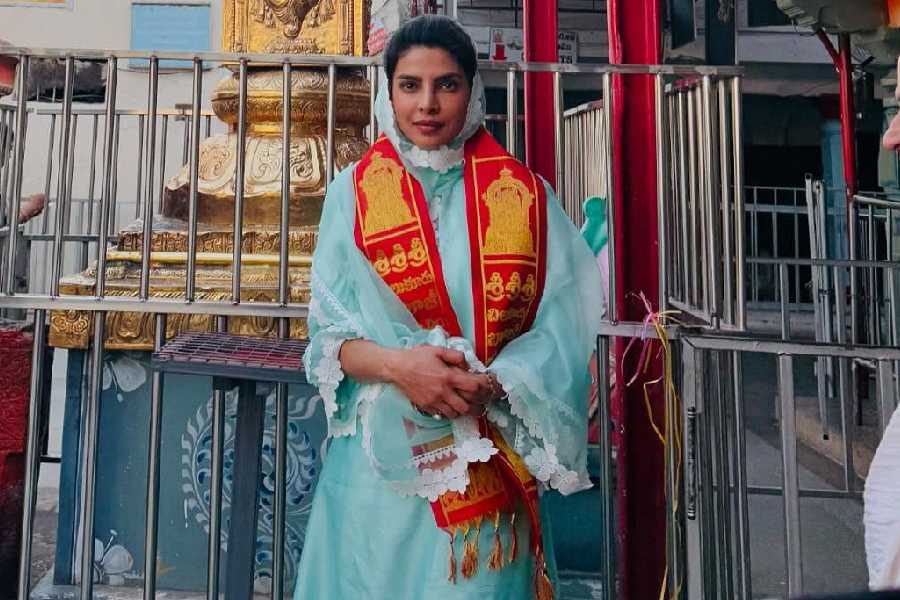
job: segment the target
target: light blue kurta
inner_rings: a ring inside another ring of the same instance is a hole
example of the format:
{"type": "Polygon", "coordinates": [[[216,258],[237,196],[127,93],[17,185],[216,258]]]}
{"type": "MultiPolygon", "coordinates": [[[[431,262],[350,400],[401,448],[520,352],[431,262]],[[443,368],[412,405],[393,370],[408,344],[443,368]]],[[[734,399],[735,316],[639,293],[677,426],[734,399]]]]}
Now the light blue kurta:
{"type": "MultiPolygon", "coordinates": [[[[375,470],[365,427],[372,412],[378,410],[377,389],[343,377],[337,357],[341,342],[362,336],[386,346],[407,347],[423,334],[356,247],[353,236],[354,200],[352,167],[339,174],[329,188],[314,259],[310,324],[311,345],[305,357],[308,378],[320,389],[329,419],[331,442],[315,494],[295,591],[295,600],[392,599],[450,600],[455,599],[521,600],[532,597],[533,564],[528,549],[527,518],[518,518],[519,558],[498,572],[486,568],[493,541],[493,527],[483,526],[479,538],[480,568],[470,581],[459,575],[456,584],[448,582],[448,535],[436,527],[427,498],[401,495],[375,470]]],[[[602,308],[596,292],[601,287],[594,257],[548,188],[548,258],[545,290],[533,328],[505,347],[491,365],[511,399],[490,408],[489,415],[541,484],[567,494],[590,487],[586,467],[588,364],[602,308]]],[[[428,199],[449,295],[465,337],[472,340],[473,312],[469,250],[462,169],[458,166],[443,175],[427,168],[412,168],[428,199]]],[[[546,520],[542,519],[548,562],[553,570],[552,542],[546,520]]],[[[501,529],[504,548],[509,548],[509,526],[501,529]]],[[[457,562],[462,556],[457,543],[457,562]]]]}

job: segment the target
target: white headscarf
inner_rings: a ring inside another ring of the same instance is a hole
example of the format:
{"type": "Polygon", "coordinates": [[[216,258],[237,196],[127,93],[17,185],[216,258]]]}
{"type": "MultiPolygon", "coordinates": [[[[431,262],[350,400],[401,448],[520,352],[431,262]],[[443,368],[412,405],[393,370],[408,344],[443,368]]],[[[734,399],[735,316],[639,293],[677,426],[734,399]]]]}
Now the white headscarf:
{"type": "Polygon", "coordinates": [[[397,150],[407,167],[430,168],[442,174],[462,162],[464,155],[464,144],[482,126],[486,112],[486,104],[482,79],[477,71],[473,79],[466,119],[461,131],[449,144],[433,150],[427,150],[417,147],[401,132],[396,123],[396,118],[390,98],[390,87],[383,69],[382,71],[375,108],[375,113],[381,132],[385,134],[397,150]]]}

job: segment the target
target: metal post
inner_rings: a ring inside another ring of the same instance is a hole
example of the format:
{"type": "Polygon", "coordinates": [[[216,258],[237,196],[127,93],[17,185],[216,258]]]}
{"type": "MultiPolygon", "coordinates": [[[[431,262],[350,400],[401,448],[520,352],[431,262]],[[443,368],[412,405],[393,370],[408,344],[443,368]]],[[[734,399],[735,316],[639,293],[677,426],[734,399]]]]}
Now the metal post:
{"type": "Polygon", "coordinates": [[[733,325],[735,321],[735,314],[738,310],[732,275],[734,267],[733,253],[734,249],[732,243],[734,218],[732,212],[732,183],[733,179],[732,158],[729,154],[732,131],[729,127],[728,98],[726,82],[723,78],[717,82],[719,125],[719,143],[720,187],[722,196],[721,211],[723,258],[723,317],[726,323],[733,325]]]}
{"type": "MultiPolygon", "coordinates": [[[[151,412],[148,451],[148,470],[145,525],[144,572],[143,600],[153,600],[156,594],[159,497],[161,431],[162,427],[163,373],[154,369],[151,376],[151,412]]],[[[165,343],[168,317],[164,314],[156,314],[155,321],[154,350],[158,352],[165,343]]],[[[147,205],[153,204],[148,195],[147,205]]]]}
{"type": "Polygon", "coordinates": [[[94,323],[94,331],[92,343],[90,389],[86,402],[84,436],[84,483],[82,492],[81,515],[81,563],[80,567],[81,581],[81,600],[93,600],[94,543],[94,517],[96,482],[96,471],[98,458],[99,413],[101,406],[102,380],[106,314],[100,311],[93,313],[94,323]]]}
{"type": "Polygon", "coordinates": [[[700,478],[699,436],[697,415],[702,403],[703,371],[700,370],[701,364],[699,351],[690,344],[683,344],[682,353],[682,400],[684,408],[684,479],[685,523],[685,538],[687,553],[685,563],[687,590],[687,598],[698,599],[706,598],[706,592],[710,583],[706,576],[705,550],[706,546],[705,513],[708,507],[702,503],[699,486],[707,483],[700,478]]]}
{"type": "Polygon", "coordinates": [[[563,206],[565,206],[564,190],[565,186],[564,145],[564,113],[564,106],[562,72],[556,71],[553,76],[554,151],[555,163],[555,186],[558,199],[563,206]]]}
{"type": "Polygon", "coordinates": [[[64,256],[62,251],[64,236],[69,227],[67,216],[67,206],[70,194],[67,190],[67,178],[69,161],[74,162],[74,157],[70,151],[70,142],[72,137],[72,106],[74,82],[74,58],[70,56],[66,58],[63,105],[63,122],[61,131],[58,183],[57,187],[56,218],[51,266],[50,296],[59,296],[59,280],[63,265],[64,256]]]}
{"type": "Polygon", "coordinates": [[[668,303],[669,291],[669,277],[670,273],[668,256],[670,251],[668,230],[671,225],[670,221],[668,192],[669,188],[666,175],[670,167],[668,152],[667,125],[668,117],[664,103],[665,80],[663,74],[657,74],[654,79],[655,89],[654,105],[655,115],[656,145],[657,210],[658,259],[659,265],[659,284],[658,311],[665,311],[668,303]]]}
{"type": "Polygon", "coordinates": [[[7,224],[9,228],[9,233],[7,241],[7,269],[4,293],[11,296],[15,291],[15,268],[18,220],[23,182],[23,174],[25,158],[25,140],[27,125],[27,88],[30,57],[26,55],[21,57],[18,66],[16,124],[12,193],[8,200],[8,213],[7,224]]]}
{"type": "Polygon", "coordinates": [[[30,594],[33,525],[38,486],[38,463],[40,455],[39,443],[40,415],[40,406],[43,395],[44,369],[44,352],[46,341],[45,310],[39,309],[34,312],[34,332],[32,352],[28,417],[24,471],[22,534],[19,556],[18,585],[17,600],[29,600],[30,594]]]}
{"type": "Polygon", "coordinates": [[[142,248],[141,277],[140,281],[139,298],[144,299],[149,298],[150,282],[150,255],[152,244],[153,207],[153,193],[155,164],[156,130],[158,91],[158,70],[159,62],[157,56],[151,56],[149,66],[148,116],[149,120],[149,130],[146,196],[143,207],[142,248]]]}
{"type": "Polygon", "coordinates": [[[195,301],[196,279],[196,268],[198,204],[199,194],[198,182],[199,178],[199,155],[201,116],[200,114],[202,87],[202,61],[196,57],[193,62],[193,87],[190,148],[190,186],[188,216],[188,251],[186,273],[185,301],[189,303],[195,301]]]}
{"type": "Polygon", "coordinates": [[[709,307],[713,326],[718,328],[719,319],[722,315],[721,298],[721,283],[719,275],[721,263],[719,253],[720,247],[716,214],[719,205],[716,187],[719,181],[718,172],[718,154],[713,151],[714,139],[718,138],[713,131],[717,122],[715,118],[715,109],[712,99],[712,85],[710,76],[704,76],[702,84],[703,120],[704,151],[705,155],[704,160],[707,170],[703,175],[706,186],[706,221],[708,241],[708,252],[707,256],[709,263],[708,271],[710,288],[709,293],[710,303],[709,307]]]}
{"type": "MultiPolygon", "coordinates": [[[[855,388],[853,384],[851,367],[847,358],[838,358],[839,372],[839,392],[843,458],[845,491],[852,491],[855,487],[855,478],[852,435],[850,417],[855,388]]],[[[839,343],[847,343],[846,322],[846,299],[843,286],[840,267],[835,267],[833,279],[835,285],[837,341],[839,343]]],[[[851,266],[851,271],[855,268],[851,266]]]]}
{"type": "MultiPolygon", "coordinates": [[[[280,242],[279,257],[278,302],[285,307],[288,301],[288,263],[291,183],[290,155],[291,145],[291,79],[292,75],[290,62],[285,61],[283,65],[283,105],[282,136],[283,150],[282,163],[284,167],[282,171],[281,212],[279,242],[280,242]]],[[[332,99],[332,93],[333,73],[329,69],[329,99],[332,99]]],[[[329,120],[329,129],[333,129],[333,123],[329,120]]],[[[330,135],[333,144],[333,131],[330,135]]],[[[328,151],[330,157],[333,150],[328,151]]]]}
{"type": "Polygon", "coordinates": [[[743,372],[740,352],[733,352],[732,359],[734,395],[733,412],[734,442],[733,465],[736,529],[737,581],[737,599],[748,600],[752,597],[751,582],[751,558],[749,536],[749,509],[747,493],[746,441],[743,400],[743,372]]]}
{"type": "Polygon", "coordinates": [[[738,330],[746,330],[746,296],[744,272],[746,253],[744,242],[745,222],[743,166],[742,103],[741,78],[737,76],[731,80],[731,94],[733,155],[734,167],[734,224],[735,264],[735,278],[736,294],[738,305],[735,317],[735,324],[738,330]]]}
{"type": "Polygon", "coordinates": [[[335,165],[334,157],[335,143],[335,124],[336,102],[336,66],[332,62],[328,67],[327,113],[326,114],[327,123],[326,140],[326,189],[330,184],[334,177],[335,165]]]}
{"type": "Polygon", "coordinates": [[[610,367],[610,338],[598,335],[597,342],[598,404],[598,413],[600,444],[600,462],[599,475],[601,499],[601,557],[602,563],[601,580],[603,599],[612,600],[616,597],[616,590],[614,514],[614,491],[612,471],[612,457],[610,407],[611,394],[609,373],[610,367]]]}
{"type": "Polygon", "coordinates": [[[779,297],[781,316],[781,336],[783,340],[789,340],[791,336],[791,327],[789,307],[789,277],[788,266],[785,262],[778,265],[779,297]]]}
{"type": "MultiPolygon", "coordinates": [[[[137,159],[135,164],[136,170],[136,181],[135,204],[134,218],[137,219],[142,215],[141,206],[142,201],[143,165],[143,160],[145,133],[145,115],[138,115],[137,152],[137,159]]],[[[152,146],[149,153],[152,154],[152,146]]]]}
{"type": "Polygon", "coordinates": [[[617,233],[615,201],[615,176],[613,158],[614,145],[613,140],[612,115],[614,99],[613,100],[611,73],[604,73],[602,77],[603,99],[603,118],[605,153],[604,168],[606,177],[607,193],[608,258],[609,264],[609,296],[608,317],[610,321],[614,322],[618,321],[616,263],[618,238],[617,233]]]}
{"type": "MultiPolygon", "coordinates": [[[[236,147],[235,190],[234,224],[233,231],[232,282],[232,300],[233,304],[239,304],[241,299],[241,269],[243,210],[245,186],[246,148],[247,122],[247,89],[248,63],[246,59],[242,58],[239,65],[239,99],[236,147]]],[[[288,163],[284,163],[284,170],[289,172],[288,163]]]]}
{"type": "Polygon", "coordinates": [[[509,69],[507,72],[507,111],[506,134],[506,149],[511,155],[516,156],[517,152],[518,112],[517,106],[518,96],[517,79],[515,70],[509,69]]]}
{"type": "Polygon", "coordinates": [[[114,158],[113,147],[115,130],[117,87],[117,59],[114,55],[107,60],[107,92],[105,112],[104,149],[103,178],[101,197],[100,216],[98,226],[97,264],[95,286],[95,296],[102,297],[105,293],[106,267],[107,257],[106,250],[109,234],[108,223],[111,209],[110,205],[115,202],[111,182],[114,158]]]}
{"type": "Polygon", "coordinates": [[[793,368],[793,356],[781,354],[778,358],[778,373],[779,395],[781,410],[781,421],[780,425],[782,453],[783,496],[786,537],[786,561],[788,596],[794,597],[803,593],[803,579],[800,529],[799,496],[796,426],[793,368]]]}
{"type": "Polygon", "coordinates": [[[378,126],[375,114],[375,108],[378,86],[378,66],[374,64],[367,66],[368,79],[370,88],[369,109],[369,130],[368,135],[369,145],[374,144],[378,136],[378,126]]]}
{"type": "Polygon", "coordinates": [[[212,401],[213,407],[211,442],[210,518],[208,548],[207,600],[219,600],[219,587],[221,532],[222,523],[221,519],[223,479],[223,459],[225,428],[225,390],[217,386],[214,388],[212,401]]]}

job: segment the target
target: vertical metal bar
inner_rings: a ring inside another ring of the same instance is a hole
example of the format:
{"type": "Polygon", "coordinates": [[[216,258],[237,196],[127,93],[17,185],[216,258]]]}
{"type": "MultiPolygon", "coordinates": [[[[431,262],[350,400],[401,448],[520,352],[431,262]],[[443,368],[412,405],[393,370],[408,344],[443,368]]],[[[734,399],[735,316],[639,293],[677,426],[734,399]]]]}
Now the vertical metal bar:
{"type": "Polygon", "coordinates": [[[216,385],[213,392],[213,410],[211,442],[210,518],[208,546],[207,600],[219,600],[219,587],[221,536],[222,521],[221,517],[222,507],[224,438],[225,434],[225,391],[216,385]]]}
{"type": "Polygon", "coordinates": [[[783,497],[786,535],[786,558],[788,594],[791,598],[803,593],[803,578],[800,528],[798,468],[793,365],[793,356],[781,354],[778,358],[778,373],[779,395],[781,410],[781,421],[780,425],[782,452],[783,497]]]}
{"type": "Polygon", "coordinates": [[[698,248],[697,214],[698,210],[698,176],[697,159],[699,154],[696,124],[694,94],[689,90],[682,94],[687,106],[687,146],[688,162],[687,177],[689,185],[690,224],[689,228],[690,234],[690,251],[692,266],[690,270],[691,278],[690,300],[692,305],[696,306],[701,302],[699,285],[701,277],[697,265],[702,263],[702,254],[704,250],[701,242],[698,248]]]}
{"type": "Polygon", "coordinates": [[[334,177],[335,165],[334,157],[335,141],[336,85],[336,65],[332,63],[328,65],[328,78],[327,111],[326,116],[327,120],[326,143],[326,189],[330,184],[334,177]]]}
{"type": "Polygon", "coordinates": [[[378,136],[378,126],[375,114],[375,102],[377,97],[378,85],[378,65],[372,64],[367,67],[368,78],[370,87],[369,108],[369,126],[368,139],[370,144],[374,144],[378,136]]]}
{"type": "Polygon", "coordinates": [[[563,115],[564,107],[562,73],[558,71],[553,73],[553,89],[554,95],[553,100],[554,122],[554,145],[556,190],[559,202],[565,206],[564,189],[565,176],[564,153],[564,140],[563,115]]]}
{"type": "Polygon", "coordinates": [[[891,418],[896,408],[896,389],[893,371],[893,361],[887,360],[878,360],[877,367],[878,393],[879,423],[882,436],[886,430],[891,418]]]}
{"type": "Polygon", "coordinates": [[[121,115],[117,114],[115,118],[114,135],[113,158],[111,166],[112,170],[111,177],[111,186],[110,203],[111,215],[108,226],[110,235],[114,235],[118,224],[118,196],[117,192],[118,180],[119,151],[121,134],[121,115]]]}
{"type": "MultiPolygon", "coordinates": [[[[282,139],[283,153],[282,162],[283,166],[282,174],[280,234],[278,293],[278,300],[282,307],[288,304],[288,264],[290,208],[290,196],[291,192],[290,183],[291,169],[287,167],[290,165],[291,125],[291,65],[286,60],[283,65],[283,100],[282,139]]],[[[334,74],[329,72],[329,89],[334,74]]],[[[333,127],[333,123],[329,120],[329,128],[333,127]]]]}
{"type": "Polygon", "coordinates": [[[23,174],[25,158],[25,139],[27,127],[27,97],[26,93],[30,63],[30,57],[25,55],[20,58],[18,68],[16,122],[15,144],[12,193],[7,202],[8,210],[7,224],[9,228],[9,233],[7,243],[7,271],[4,291],[8,295],[13,295],[15,288],[15,268],[18,220],[23,182],[23,174]]]}
{"type": "Polygon", "coordinates": [[[605,152],[604,169],[606,178],[607,192],[608,255],[609,267],[609,305],[607,314],[610,321],[614,322],[618,321],[617,294],[618,283],[616,274],[617,256],[617,234],[616,215],[615,178],[613,166],[613,146],[612,114],[614,101],[612,90],[611,74],[607,72],[602,75],[603,101],[603,119],[605,152]]]}
{"type": "MultiPolygon", "coordinates": [[[[136,181],[135,204],[134,218],[137,219],[141,216],[141,207],[143,175],[143,161],[145,133],[145,115],[138,115],[137,152],[136,173],[136,181]]],[[[152,154],[152,147],[150,151],[152,154]]]]}
{"type": "MultiPolygon", "coordinates": [[[[48,146],[46,162],[44,196],[49,204],[50,200],[50,192],[52,184],[53,172],[53,152],[55,145],[55,131],[57,118],[56,114],[51,114],[48,141],[48,146]]],[[[41,233],[46,234],[49,229],[49,206],[42,213],[41,228],[41,233]]],[[[0,157],[5,157],[7,154],[9,142],[0,138],[0,157]]],[[[4,172],[3,182],[0,186],[0,191],[5,191],[5,186],[6,178],[9,170],[7,168],[4,172]]],[[[3,123],[3,115],[0,113],[0,123],[3,123]]]]}
{"type": "Polygon", "coordinates": [[[720,247],[716,215],[719,206],[716,188],[718,181],[718,155],[714,151],[714,141],[717,137],[713,131],[717,123],[715,119],[715,108],[712,98],[712,87],[711,76],[703,76],[702,94],[704,122],[703,130],[705,151],[705,162],[708,170],[704,175],[707,197],[706,202],[708,234],[709,243],[708,248],[710,295],[710,314],[713,319],[713,325],[717,328],[719,319],[722,315],[721,301],[722,297],[720,275],[721,264],[719,254],[720,247]]]}
{"type": "Polygon", "coordinates": [[[200,127],[201,123],[200,108],[202,89],[202,60],[195,57],[193,63],[193,90],[191,120],[192,129],[190,153],[190,186],[188,216],[188,250],[186,274],[185,301],[189,303],[195,301],[196,279],[197,221],[198,198],[200,127]]]}
{"type": "Polygon", "coordinates": [[[67,200],[68,166],[71,159],[74,163],[74,157],[70,152],[70,139],[72,135],[72,106],[74,82],[74,59],[71,55],[66,58],[63,106],[63,121],[61,129],[58,186],[57,184],[56,218],[51,265],[50,296],[59,296],[59,280],[63,265],[64,257],[62,250],[64,236],[68,228],[67,213],[67,200]]]}
{"type": "MultiPolygon", "coordinates": [[[[880,343],[878,336],[879,330],[877,318],[876,290],[875,269],[870,267],[866,268],[867,276],[867,306],[868,336],[870,345],[876,345],[880,343]]],[[[875,246],[875,220],[874,207],[869,204],[867,212],[867,259],[873,261],[877,260],[875,246]]]]}
{"type": "Polygon", "coordinates": [[[691,243],[692,236],[688,230],[688,217],[689,213],[688,202],[688,173],[687,169],[688,153],[686,130],[686,120],[684,94],[676,92],[675,96],[677,111],[678,148],[678,162],[675,175],[678,182],[678,191],[680,215],[679,220],[681,239],[680,253],[681,265],[682,285],[680,301],[689,302],[691,291],[691,282],[693,278],[693,271],[688,264],[692,262],[691,243]]]}
{"type": "Polygon", "coordinates": [[[506,134],[506,150],[513,156],[517,156],[517,146],[518,110],[517,106],[518,102],[518,92],[516,71],[511,68],[506,72],[507,78],[506,84],[507,92],[507,111],[506,134]]]}
{"type": "MultiPolygon", "coordinates": [[[[148,472],[146,502],[144,564],[144,577],[143,600],[154,600],[157,582],[157,556],[160,468],[160,455],[162,420],[163,384],[163,373],[154,369],[151,375],[151,408],[148,450],[148,472]]],[[[159,351],[164,344],[166,338],[167,318],[166,314],[156,314],[155,320],[154,350],[159,351]]],[[[152,203],[148,197],[148,205],[152,203]]]]}
{"type": "MultiPolygon", "coordinates": [[[[850,324],[851,332],[851,337],[850,341],[854,344],[860,344],[860,337],[858,329],[859,317],[859,310],[858,306],[859,298],[859,285],[857,268],[854,266],[850,266],[850,306],[851,320],[850,324]]],[[[858,256],[857,231],[857,211],[856,202],[851,199],[848,204],[849,234],[849,256],[851,261],[857,260],[858,256]]]]}
{"type": "Polygon", "coordinates": [[[681,371],[682,375],[682,396],[685,438],[683,453],[684,469],[685,531],[687,558],[685,562],[687,587],[687,598],[706,599],[709,582],[706,576],[705,546],[706,536],[704,525],[706,507],[700,503],[699,485],[706,485],[705,481],[701,482],[699,476],[699,458],[698,405],[703,402],[701,388],[703,380],[699,351],[688,343],[682,345],[681,371]]]}
{"type": "Polygon", "coordinates": [[[601,497],[601,558],[602,562],[601,581],[603,597],[607,600],[612,600],[616,597],[615,582],[616,569],[615,564],[614,491],[612,471],[612,457],[610,407],[611,399],[609,370],[610,372],[610,338],[598,335],[597,342],[598,406],[600,456],[599,477],[601,497]]]}
{"type": "Polygon", "coordinates": [[[752,597],[751,582],[751,558],[749,536],[749,510],[747,490],[746,445],[743,398],[743,372],[740,352],[732,352],[733,379],[733,419],[734,435],[733,470],[734,485],[736,530],[737,578],[737,599],[748,600],[752,597]]]}
{"type": "Polygon", "coordinates": [[[167,143],[168,133],[169,115],[165,113],[162,117],[162,126],[160,146],[160,166],[158,187],[159,191],[158,202],[158,212],[163,213],[163,207],[165,184],[165,177],[167,153],[167,143]]]}
{"type": "Polygon", "coordinates": [[[735,292],[738,304],[735,319],[735,326],[742,331],[746,329],[746,295],[744,275],[746,252],[744,243],[745,211],[744,201],[743,144],[741,78],[736,76],[731,80],[731,92],[733,160],[733,176],[734,186],[733,191],[735,223],[734,227],[735,267],[735,292]]]}
{"type": "MultiPolygon", "coordinates": [[[[849,359],[839,358],[839,391],[844,477],[845,491],[852,491],[855,487],[854,463],[851,438],[852,432],[849,419],[853,402],[854,387],[849,359]]],[[[835,286],[837,343],[847,343],[846,322],[846,299],[843,286],[840,267],[835,267],[833,279],[835,286]]]]}
{"type": "Polygon", "coordinates": [[[654,100],[656,139],[657,220],[659,285],[659,311],[665,311],[668,303],[669,291],[669,269],[668,258],[670,249],[668,232],[670,228],[668,209],[668,186],[666,175],[669,169],[668,142],[665,135],[668,130],[666,124],[668,118],[664,101],[664,89],[665,83],[663,74],[657,74],[654,79],[654,100]]]}
{"type": "Polygon", "coordinates": [[[236,304],[240,302],[241,296],[241,262],[243,218],[243,208],[245,189],[245,175],[247,120],[246,116],[247,102],[247,86],[248,64],[247,59],[241,58],[239,66],[239,99],[236,147],[235,196],[233,239],[232,275],[232,302],[236,304]]]}
{"type": "Polygon", "coordinates": [[[23,499],[22,533],[19,557],[18,584],[17,600],[28,600],[30,596],[30,588],[32,553],[32,541],[35,505],[38,488],[38,466],[40,451],[38,444],[40,435],[40,407],[43,394],[45,345],[46,341],[45,310],[39,309],[34,312],[34,332],[31,362],[28,420],[25,453],[23,499]]]}
{"type": "Polygon", "coordinates": [[[732,244],[734,219],[732,212],[732,169],[733,157],[729,154],[732,131],[729,127],[728,96],[726,86],[726,82],[723,78],[717,82],[719,125],[719,150],[721,203],[722,245],[724,250],[723,255],[723,319],[730,325],[735,324],[735,314],[737,310],[737,301],[734,291],[733,279],[734,259],[734,249],[732,244]]]}
{"type": "Polygon", "coordinates": [[[108,224],[110,212],[110,205],[116,201],[112,193],[111,172],[114,168],[113,161],[113,142],[116,114],[117,82],[117,59],[114,55],[107,60],[107,92],[105,114],[103,179],[101,195],[100,218],[98,226],[97,264],[95,286],[95,296],[102,297],[105,293],[106,265],[107,259],[106,250],[109,234],[108,224]]]}
{"type": "Polygon", "coordinates": [[[98,456],[99,417],[102,380],[106,314],[99,311],[94,313],[94,328],[92,346],[91,379],[85,414],[84,445],[84,483],[82,492],[81,517],[81,563],[80,567],[81,579],[81,600],[93,600],[94,543],[94,518],[96,483],[96,472],[98,456]]]}
{"type": "MultiPolygon", "coordinates": [[[[149,122],[148,143],[148,158],[146,188],[146,198],[143,205],[142,252],[139,298],[145,300],[149,297],[150,285],[150,256],[152,244],[153,204],[153,196],[155,161],[157,109],[158,97],[159,59],[155,56],[151,56],[149,66],[148,115],[149,122]]],[[[140,187],[138,191],[139,197],[141,192],[140,187]]]]}
{"type": "Polygon", "coordinates": [[[97,141],[99,133],[99,115],[93,115],[91,152],[89,172],[90,176],[88,187],[87,210],[86,226],[83,232],[87,234],[93,233],[93,221],[95,197],[96,159],[97,145],[97,141]]]}
{"type": "Polygon", "coordinates": [[[791,328],[789,304],[789,276],[788,265],[785,263],[779,263],[778,268],[779,296],[781,323],[781,332],[782,340],[789,340],[791,337],[791,328]]]}
{"type": "MultiPolygon", "coordinates": [[[[273,562],[273,577],[272,600],[282,600],[284,596],[285,562],[285,530],[287,506],[286,501],[288,441],[287,435],[288,423],[288,385],[281,383],[276,386],[275,479],[274,509],[273,562]]],[[[278,320],[279,338],[286,339],[290,336],[290,323],[288,318],[282,318],[278,320]]]]}

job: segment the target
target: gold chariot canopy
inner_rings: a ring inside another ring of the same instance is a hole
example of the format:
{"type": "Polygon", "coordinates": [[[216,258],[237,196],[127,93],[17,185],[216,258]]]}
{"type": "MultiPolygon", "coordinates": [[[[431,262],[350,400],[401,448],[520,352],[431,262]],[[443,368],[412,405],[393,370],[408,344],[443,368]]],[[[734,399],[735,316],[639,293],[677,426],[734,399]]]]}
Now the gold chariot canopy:
{"type": "MultiPolygon", "coordinates": [[[[283,98],[281,68],[252,65],[248,77],[246,158],[242,236],[241,302],[274,302],[278,296],[283,142],[282,131],[283,98]]],[[[249,53],[364,54],[369,14],[369,0],[224,0],[224,50],[249,53]]],[[[326,124],[328,77],[323,68],[293,68],[290,113],[291,129],[289,223],[289,302],[308,303],[311,259],[317,239],[326,185],[326,124]]],[[[201,139],[199,160],[196,292],[198,300],[231,301],[231,253],[235,242],[233,231],[237,157],[238,79],[235,72],[220,82],[212,92],[212,105],[217,117],[228,126],[228,132],[201,139]]],[[[188,243],[187,219],[191,172],[186,164],[165,186],[161,213],[155,217],[152,228],[150,293],[152,297],[176,299],[184,296],[188,243]]],[[[369,83],[358,70],[339,71],[336,79],[334,163],[338,170],[361,158],[368,146],[363,130],[369,123],[369,83]]],[[[117,245],[107,249],[106,296],[138,296],[143,227],[138,221],[119,232],[117,245]]],[[[106,349],[152,350],[156,320],[148,313],[106,313],[106,349]]],[[[93,314],[83,311],[52,311],[50,321],[50,345],[66,348],[88,348],[93,314]]],[[[275,318],[231,317],[227,323],[232,333],[261,336],[276,335],[275,318]]],[[[216,320],[209,315],[170,315],[167,321],[167,338],[186,330],[212,331],[216,320]]],[[[84,272],[61,279],[60,290],[63,295],[93,296],[97,269],[93,265],[84,272]]],[[[291,319],[290,337],[306,337],[305,319],[291,319]]]]}
{"type": "Polygon", "coordinates": [[[360,56],[364,54],[369,15],[369,0],[224,0],[223,49],[230,52],[264,53],[327,54],[360,56]]]}

